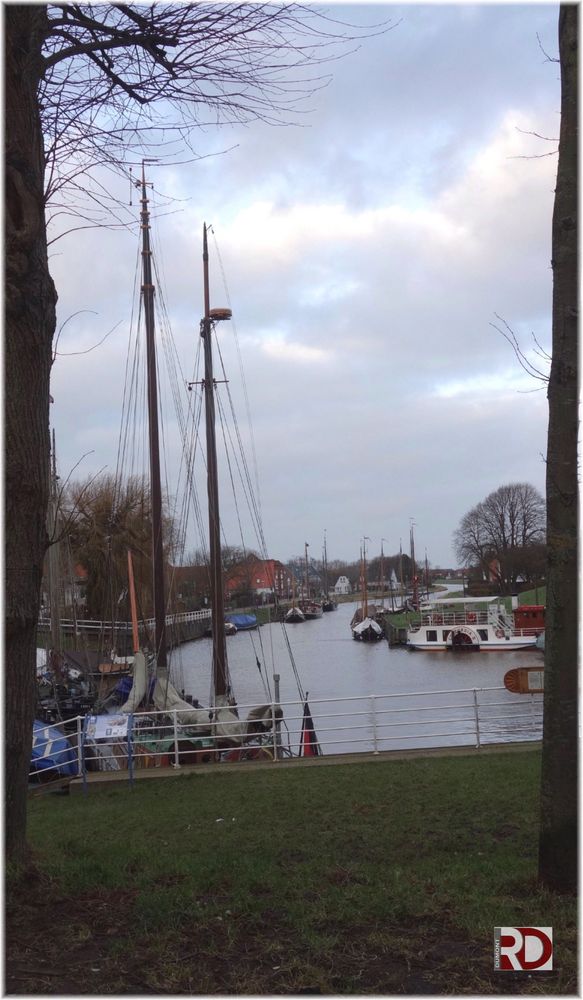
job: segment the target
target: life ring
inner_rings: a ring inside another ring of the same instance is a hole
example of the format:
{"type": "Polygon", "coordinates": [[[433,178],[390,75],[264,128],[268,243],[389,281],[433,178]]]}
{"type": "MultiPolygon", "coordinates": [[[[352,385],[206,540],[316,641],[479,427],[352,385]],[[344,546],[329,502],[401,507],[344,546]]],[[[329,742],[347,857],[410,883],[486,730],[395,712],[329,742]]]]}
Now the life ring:
{"type": "Polygon", "coordinates": [[[501,629],[496,629],[495,632],[495,636],[498,638],[502,638],[504,635],[504,631],[501,629]]]}
{"type": "Polygon", "coordinates": [[[476,623],[477,618],[475,613],[469,613],[467,617],[468,617],[468,622],[472,623],[476,623]]]}

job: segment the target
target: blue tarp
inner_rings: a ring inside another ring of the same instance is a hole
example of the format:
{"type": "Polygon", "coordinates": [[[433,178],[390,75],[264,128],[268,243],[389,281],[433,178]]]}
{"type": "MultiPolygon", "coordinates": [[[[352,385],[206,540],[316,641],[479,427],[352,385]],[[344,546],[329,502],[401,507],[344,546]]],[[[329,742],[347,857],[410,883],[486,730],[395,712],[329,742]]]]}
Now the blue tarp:
{"type": "Polygon", "coordinates": [[[33,726],[33,744],[31,758],[31,769],[38,771],[48,771],[55,776],[78,776],[78,767],[77,756],[69,741],[60,731],[57,727],[35,720],[33,726]]]}
{"type": "MultiPolygon", "coordinates": [[[[114,689],[114,692],[124,696],[124,702],[128,698],[133,686],[133,677],[129,675],[121,678],[114,689]]],[[[155,678],[151,678],[149,683],[148,692],[149,699],[152,700],[153,692],[155,686],[156,680],[155,678]]]]}
{"type": "Polygon", "coordinates": [[[250,629],[257,627],[257,619],[255,615],[241,614],[228,614],[225,618],[226,621],[235,625],[238,630],[250,629]]]}

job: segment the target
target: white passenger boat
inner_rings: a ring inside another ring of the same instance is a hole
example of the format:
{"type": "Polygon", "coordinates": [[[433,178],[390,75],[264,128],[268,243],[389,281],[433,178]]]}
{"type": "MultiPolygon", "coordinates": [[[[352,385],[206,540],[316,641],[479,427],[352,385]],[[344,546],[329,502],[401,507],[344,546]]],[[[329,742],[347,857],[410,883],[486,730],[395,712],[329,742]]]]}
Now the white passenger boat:
{"type": "Polygon", "coordinates": [[[479,598],[453,598],[433,601],[421,606],[419,617],[410,624],[407,631],[407,646],[412,649],[461,652],[478,651],[504,652],[536,647],[537,636],[541,629],[530,627],[517,627],[514,613],[508,611],[498,595],[479,598]]]}

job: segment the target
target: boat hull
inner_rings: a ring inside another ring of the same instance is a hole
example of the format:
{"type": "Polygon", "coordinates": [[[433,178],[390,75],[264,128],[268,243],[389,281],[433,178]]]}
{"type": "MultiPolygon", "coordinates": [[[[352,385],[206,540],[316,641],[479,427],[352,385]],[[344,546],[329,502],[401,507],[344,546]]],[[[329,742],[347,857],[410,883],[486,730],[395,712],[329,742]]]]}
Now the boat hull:
{"type": "Polygon", "coordinates": [[[300,623],[305,621],[305,617],[303,613],[297,609],[292,609],[286,614],[284,618],[284,622],[293,624],[300,623]]]}
{"type": "Polygon", "coordinates": [[[407,644],[410,649],[437,652],[469,652],[473,651],[488,652],[508,652],[536,648],[536,636],[509,636],[508,638],[495,636],[489,636],[485,639],[469,628],[462,626],[453,636],[450,634],[447,639],[441,641],[429,639],[424,635],[418,635],[408,633],[407,644]]]}
{"type": "Polygon", "coordinates": [[[357,641],[366,642],[376,642],[380,641],[384,638],[384,634],[379,634],[372,632],[366,631],[360,634],[353,631],[353,639],[357,641]]]}

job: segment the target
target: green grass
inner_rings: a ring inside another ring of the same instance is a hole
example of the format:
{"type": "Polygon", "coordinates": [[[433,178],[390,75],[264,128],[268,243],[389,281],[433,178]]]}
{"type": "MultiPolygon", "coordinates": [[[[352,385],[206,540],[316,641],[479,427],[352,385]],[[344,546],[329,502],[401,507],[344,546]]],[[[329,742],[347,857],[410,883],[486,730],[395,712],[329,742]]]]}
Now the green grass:
{"type": "Polygon", "coordinates": [[[541,586],[537,588],[520,594],[519,597],[519,604],[522,605],[526,604],[531,605],[537,604],[540,605],[546,605],[546,586],[541,586]]]}
{"type": "MultiPolygon", "coordinates": [[[[44,796],[30,802],[30,839],[36,858],[36,881],[8,880],[9,926],[17,936],[8,953],[25,968],[39,935],[39,897],[51,915],[44,961],[65,977],[89,962],[100,971],[98,993],[132,992],[269,994],[314,991],[333,993],[415,993],[430,983],[435,992],[470,993],[508,992],[509,980],[492,970],[493,926],[553,925],[557,971],[530,977],[512,974],[512,992],[541,992],[564,993],[574,990],[576,959],[575,901],[540,890],[536,883],[539,752],[529,751],[478,756],[430,758],[319,767],[230,771],[136,783],[133,792],[124,786],[66,797],[44,796]],[[71,947],[65,929],[72,920],[77,938],[71,947]]],[[[50,971],[45,986],[39,969],[21,992],[67,992],[50,971]]]]}

